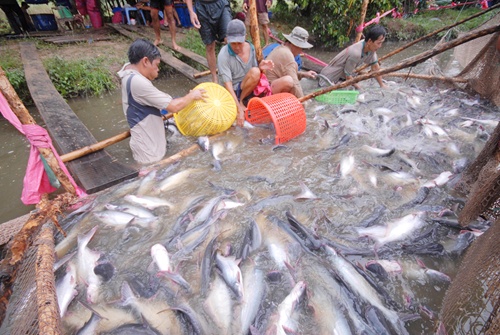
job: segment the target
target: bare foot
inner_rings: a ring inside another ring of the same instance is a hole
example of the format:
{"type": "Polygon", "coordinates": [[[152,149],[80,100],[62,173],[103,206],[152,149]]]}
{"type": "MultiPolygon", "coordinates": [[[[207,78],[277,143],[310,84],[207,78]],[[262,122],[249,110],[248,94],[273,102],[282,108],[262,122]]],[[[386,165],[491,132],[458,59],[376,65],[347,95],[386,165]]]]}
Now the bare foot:
{"type": "Polygon", "coordinates": [[[155,39],[154,44],[156,46],[157,46],[162,43],[164,42],[160,39],[155,39]]]}
{"type": "Polygon", "coordinates": [[[174,50],[177,51],[181,50],[181,47],[176,44],[176,42],[172,41],[172,45],[174,50]]]}

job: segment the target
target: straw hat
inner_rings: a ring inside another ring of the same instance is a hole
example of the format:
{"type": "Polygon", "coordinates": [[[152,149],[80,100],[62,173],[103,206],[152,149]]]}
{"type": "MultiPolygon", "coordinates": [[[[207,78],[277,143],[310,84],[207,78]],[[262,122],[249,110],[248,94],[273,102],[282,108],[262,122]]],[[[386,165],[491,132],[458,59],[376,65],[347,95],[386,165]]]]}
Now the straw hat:
{"type": "Polygon", "coordinates": [[[284,34],[284,36],[289,42],[298,47],[304,49],[311,48],[314,46],[308,42],[309,33],[304,28],[297,26],[292,30],[291,34],[284,34]]]}

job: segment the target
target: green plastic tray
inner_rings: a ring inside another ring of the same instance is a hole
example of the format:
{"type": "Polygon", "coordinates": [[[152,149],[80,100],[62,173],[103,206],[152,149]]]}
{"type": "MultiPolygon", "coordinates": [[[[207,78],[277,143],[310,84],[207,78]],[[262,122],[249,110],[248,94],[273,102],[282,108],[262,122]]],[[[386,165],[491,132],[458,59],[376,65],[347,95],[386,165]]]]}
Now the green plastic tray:
{"type": "Polygon", "coordinates": [[[315,97],[316,101],[332,104],[354,104],[360,91],[352,90],[337,90],[333,91],[315,97]]]}

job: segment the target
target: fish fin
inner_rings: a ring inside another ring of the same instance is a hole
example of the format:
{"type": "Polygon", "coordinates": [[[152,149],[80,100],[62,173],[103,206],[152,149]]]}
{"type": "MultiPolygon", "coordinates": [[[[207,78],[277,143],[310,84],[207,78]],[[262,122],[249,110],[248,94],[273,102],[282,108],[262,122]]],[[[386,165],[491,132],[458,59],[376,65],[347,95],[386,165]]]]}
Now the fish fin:
{"type": "Polygon", "coordinates": [[[82,305],[93,313],[97,315],[99,318],[109,320],[108,318],[104,317],[101,315],[93,308],[86,302],[82,300],[78,300],[78,302],[82,304],[82,305]]]}

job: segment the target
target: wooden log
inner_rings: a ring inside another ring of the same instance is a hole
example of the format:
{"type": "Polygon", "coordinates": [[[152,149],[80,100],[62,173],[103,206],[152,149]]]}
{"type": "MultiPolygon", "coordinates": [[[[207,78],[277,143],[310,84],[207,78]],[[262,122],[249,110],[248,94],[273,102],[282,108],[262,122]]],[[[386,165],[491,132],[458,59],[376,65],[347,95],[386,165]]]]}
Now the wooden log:
{"type": "Polygon", "coordinates": [[[64,211],[67,206],[75,202],[77,199],[75,195],[69,193],[65,193],[56,197],[53,201],[49,201],[46,195],[37,206],[38,211],[31,216],[20,231],[17,233],[7,249],[5,257],[0,262],[1,283],[0,312],[0,325],[5,317],[8,304],[12,291],[12,287],[16,279],[18,269],[28,249],[33,243],[35,236],[37,236],[42,226],[50,219],[54,219],[64,211]]]}
{"type": "Polygon", "coordinates": [[[341,88],[347,87],[364,80],[394,72],[421,63],[430,58],[447,50],[480,37],[500,31],[500,25],[498,25],[469,33],[456,39],[414,56],[407,59],[391,67],[380,69],[380,70],[359,75],[354,78],[309,94],[299,99],[300,102],[302,102],[328,92],[341,88]]]}
{"type": "Polygon", "coordinates": [[[258,22],[256,4],[256,0],[249,0],[249,4],[250,26],[250,32],[255,49],[257,60],[257,64],[258,62],[259,64],[262,59],[262,51],[260,39],[259,25],[258,22]]]}
{"type": "MultiPolygon", "coordinates": [[[[367,9],[369,1],[370,0],[363,0],[361,12],[361,16],[359,25],[361,28],[364,24],[364,23],[366,16],[367,9]]],[[[356,43],[360,41],[362,34],[362,30],[358,32],[357,31],[354,43],[356,43]]]]}
{"type": "MultiPolygon", "coordinates": [[[[20,99],[12,86],[8,80],[2,68],[0,66],[0,90],[9,104],[12,110],[16,115],[22,124],[27,125],[35,125],[36,123],[20,99]]],[[[64,189],[71,194],[76,194],[75,188],[67,176],[62,170],[54,154],[50,148],[39,148],[38,149],[40,153],[45,159],[64,189]]]]}
{"type": "Polygon", "coordinates": [[[467,83],[468,81],[467,79],[458,77],[454,77],[436,76],[417,74],[409,73],[390,73],[384,76],[387,77],[393,77],[410,78],[426,80],[436,80],[453,83],[467,83]]]}
{"type": "MultiPolygon", "coordinates": [[[[127,138],[131,135],[129,130],[117,135],[112,137],[94,144],[86,146],[82,148],[66,154],[61,156],[62,161],[65,162],[71,161],[84,156],[95,152],[103,149],[111,145],[119,142],[127,138]]],[[[163,116],[164,120],[171,118],[173,116],[173,112],[163,116]]]]}
{"type": "MultiPolygon", "coordinates": [[[[379,62],[400,52],[416,44],[417,43],[435,35],[443,31],[448,30],[472,19],[480,16],[492,10],[500,7],[500,3],[496,5],[489,8],[471,16],[455,23],[432,32],[425,35],[385,55],[379,58],[379,62]]],[[[366,64],[354,70],[358,73],[368,67],[366,64]]]]}

